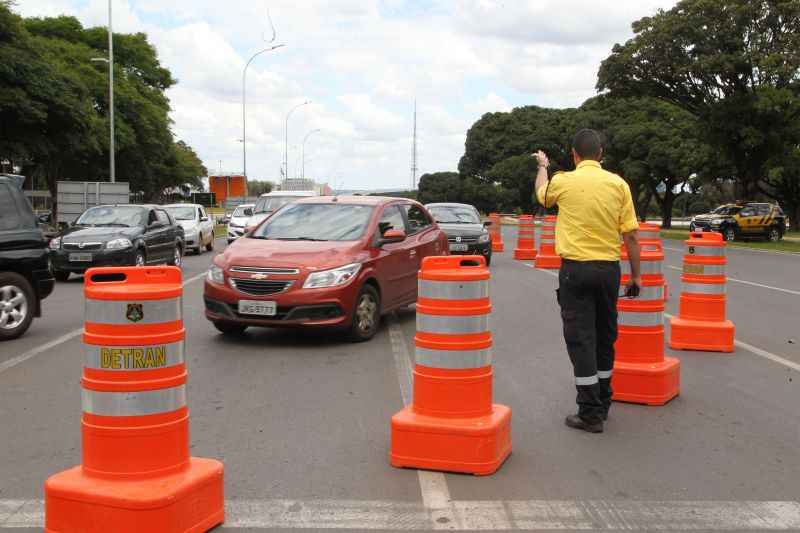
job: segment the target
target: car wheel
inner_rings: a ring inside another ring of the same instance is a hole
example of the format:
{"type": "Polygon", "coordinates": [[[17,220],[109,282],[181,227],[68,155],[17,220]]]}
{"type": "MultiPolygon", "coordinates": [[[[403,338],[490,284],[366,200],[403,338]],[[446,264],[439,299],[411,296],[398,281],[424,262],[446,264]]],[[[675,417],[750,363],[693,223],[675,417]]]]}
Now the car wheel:
{"type": "Polygon", "coordinates": [[[33,320],[35,300],[34,292],[29,282],[21,275],[11,272],[0,274],[0,340],[10,340],[18,337],[25,333],[33,320]]]}
{"type": "Polygon", "coordinates": [[[248,326],[230,322],[216,321],[212,321],[214,327],[223,334],[228,335],[240,335],[244,333],[248,326]]]}
{"type": "Polygon", "coordinates": [[[492,255],[491,253],[490,253],[485,256],[486,265],[487,267],[491,265],[492,255]]]}
{"type": "Polygon", "coordinates": [[[183,254],[180,245],[176,245],[174,250],[173,257],[169,262],[168,260],[168,265],[173,266],[182,267],[182,258],[183,254]]]}
{"type": "Polygon", "coordinates": [[[70,276],[70,272],[66,271],[54,270],[53,274],[56,280],[60,282],[64,282],[68,281],[70,276]]]}
{"type": "Polygon", "coordinates": [[[724,229],[723,233],[724,239],[731,242],[735,241],[736,237],[736,233],[734,227],[730,226],[724,229]]]}
{"type": "Polygon", "coordinates": [[[353,317],[350,332],[350,339],[354,342],[362,342],[371,339],[377,332],[380,322],[380,298],[376,289],[371,285],[366,284],[362,287],[358,294],[353,312],[353,317]]]}
{"type": "Polygon", "coordinates": [[[771,242],[778,242],[781,238],[782,236],[780,230],[777,226],[774,226],[769,230],[768,235],[768,240],[771,242]]]}
{"type": "Polygon", "coordinates": [[[214,251],[214,237],[213,230],[210,236],[208,244],[206,246],[206,250],[210,252],[214,251]]]}
{"type": "Polygon", "coordinates": [[[134,264],[136,266],[142,267],[146,265],[146,258],[144,250],[139,249],[136,252],[134,264]]]}

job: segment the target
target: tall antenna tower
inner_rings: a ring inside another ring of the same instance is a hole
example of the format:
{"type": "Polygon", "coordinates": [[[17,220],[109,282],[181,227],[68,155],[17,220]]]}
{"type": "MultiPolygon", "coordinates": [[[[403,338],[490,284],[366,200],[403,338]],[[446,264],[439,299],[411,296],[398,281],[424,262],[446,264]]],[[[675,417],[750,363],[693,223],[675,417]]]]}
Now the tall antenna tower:
{"type": "Polygon", "coordinates": [[[414,100],[413,131],[412,157],[411,176],[411,190],[413,191],[416,187],[416,178],[418,169],[417,162],[417,114],[416,97],[414,100]]]}

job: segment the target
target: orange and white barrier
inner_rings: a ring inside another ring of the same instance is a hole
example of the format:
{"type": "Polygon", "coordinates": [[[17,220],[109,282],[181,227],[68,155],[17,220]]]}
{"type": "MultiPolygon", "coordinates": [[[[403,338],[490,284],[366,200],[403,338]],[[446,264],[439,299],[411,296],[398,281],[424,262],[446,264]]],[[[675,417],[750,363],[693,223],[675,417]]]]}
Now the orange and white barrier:
{"type": "Polygon", "coordinates": [[[85,275],[85,317],[84,342],[85,354],[82,382],[82,464],[52,476],[45,482],[45,531],[51,533],[182,533],[207,531],[224,521],[223,466],[219,461],[190,457],[189,452],[189,414],[186,395],[187,375],[183,320],[181,272],[177,267],[90,268],[85,275]]]}
{"type": "Polygon", "coordinates": [[[490,213],[489,218],[491,222],[490,230],[492,250],[494,252],[504,252],[504,244],[502,234],[501,216],[497,213],[490,213]]]}
{"type": "Polygon", "coordinates": [[[491,311],[489,292],[490,272],[481,256],[425,257],[419,275],[419,294],[417,306],[416,363],[414,371],[414,401],[392,417],[390,462],[393,466],[488,475],[497,471],[511,452],[511,411],[509,407],[492,403],[492,337],[489,322],[491,311]]]}
{"type": "Polygon", "coordinates": [[[685,243],[686,249],[683,259],[683,273],[681,277],[682,286],[680,300],[679,317],[671,318],[671,332],[669,344],[672,349],[707,351],[733,352],[734,346],[735,327],[731,321],[726,319],[726,270],[725,242],[721,233],[705,232],[693,232],[685,243]]]}
{"type": "Polygon", "coordinates": [[[534,217],[531,215],[521,215],[518,220],[518,240],[516,249],[514,251],[514,258],[518,260],[532,260],[536,258],[537,254],[535,242],[535,232],[534,217]]]}
{"type": "MultiPolygon", "coordinates": [[[[655,243],[663,246],[661,235],[661,226],[657,224],[645,222],[639,224],[639,239],[642,246],[655,243]]],[[[664,292],[664,302],[668,301],[669,295],[669,287],[665,279],[664,292]]]]}
{"type": "MultiPolygon", "coordinates": [[[[663,245],[651,241],[642,245],[641,260],[643,285],[639,296],[635,299],[620,297],[618,301],[618,338],[615,344],[616,357],[612,376],[613,400],[651,405],[663,405],[680,393],[680,360],[664,356],[664,279],[662,267],[664,259],[663,245]]],[[[630,280],[630,271],[626,252],[623,246],[622,259],[622,287],[630,280]]]]}
{"type": "Polygon", "coordinates": [[[560,269],[561,265],[561,257],[557,255],[555,251],[556,231],[557,217],[553,215],[547,215],[542,218],[540,229],[539,250],[535,260],[535,267],[545,269],[560,269]]]}

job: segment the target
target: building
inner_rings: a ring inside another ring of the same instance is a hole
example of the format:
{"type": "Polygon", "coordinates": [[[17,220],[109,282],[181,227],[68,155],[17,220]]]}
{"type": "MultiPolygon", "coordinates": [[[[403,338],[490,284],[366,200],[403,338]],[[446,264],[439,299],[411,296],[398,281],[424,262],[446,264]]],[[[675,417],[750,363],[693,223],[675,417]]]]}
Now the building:
{"type": "Polygon", "coordinates": [[[218,174],[209,176],[208,180],[209,186],[209,192],[215,193],[215,199],[220,205],[224,205],[240,203],[247,197],[247,182],[246,177],[240,174],[218,174]]]}
{"type": "Polygon", "coordinates": [[[276,190],[285,191],[307,191],[312,190],[322,196],[327,196],[332,194],[332,190],[327,183],[319,184],[310,179],[298,178],[287,178],[276,186],[276,190]]]}

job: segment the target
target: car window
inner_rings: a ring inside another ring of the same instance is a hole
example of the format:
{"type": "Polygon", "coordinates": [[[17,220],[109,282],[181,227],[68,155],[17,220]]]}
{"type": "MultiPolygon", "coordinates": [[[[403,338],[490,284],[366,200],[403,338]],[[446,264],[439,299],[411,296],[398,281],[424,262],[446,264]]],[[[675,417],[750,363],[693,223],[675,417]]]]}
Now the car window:
{"type": "Polygon", "coordinates": [[[171,225],[171,222],[169,217],[165,211],[161,210],[156,210],[156,214],[159,221],[166,225],[171,225]]]}
{"type": "Polygon", "coordinates": [[[767,215],[769,215],[771,211],[771,206],[767,205],[759,205],[757,208],[757,214],[762,216],[767,215]]]}
{"type": "Polygon", "coordinates": [[[748,206],[742,209],[739,216],[746,217],[754,216],[756,212],[755,208],[748,206]]]}
{"type": "Polygon", "coordinates": [[[140,226],[142,222],[143,211],[141,207],[137,206],[97,206],[88,209],[82,213],[76,221],[76,225],[85,226],[106,226],[133,227],[140,226]]]}
{"type": "Polygon", "coordinates": [[[429,211],[437,222],[441,223],[460,224],[480,224],[480,218],[476,210],[470,206],[431,206],[429,211]]]}
{"type": "Polygon", "coordinates": [[[432,221],[428,217],[424,211],[418,206],[414,204],[406,204],[402,206],[406,212],[408,223],[408,233],[411,234],[418,232],[432,225],[432,221]]]}
{"type": "Polygon", "coordinates": [[[20,214],[10,187],[5,184],[0,184],[0,230],[10,230],[19,228],[21,224],[21,219],[20,214]]]}
{"type": "Polygon", "coordinates": [[[361,239],[365,232],[374,210],[373,206],[336,203],[326,204],[292,204],[288,205],[269,218],[266,223],[259,226],[250,237],[255,238],[283,240],[314,241],[348,241],[361,239]]]}
{"type": "Polygon", "coordinates": [[[196,216],[196,208],[189,206],[173,206],[163,208],[172,215],[175,219],[180,220],[195,220],[196,216]]]}
{"type": "Polygon", "coordinates": [[[405,222],[401,212],[397,205],[389,205],[384,209],[379,222],[379,231],[382,236],[387,231],[391,229],[405,231],[405,222]]]}

